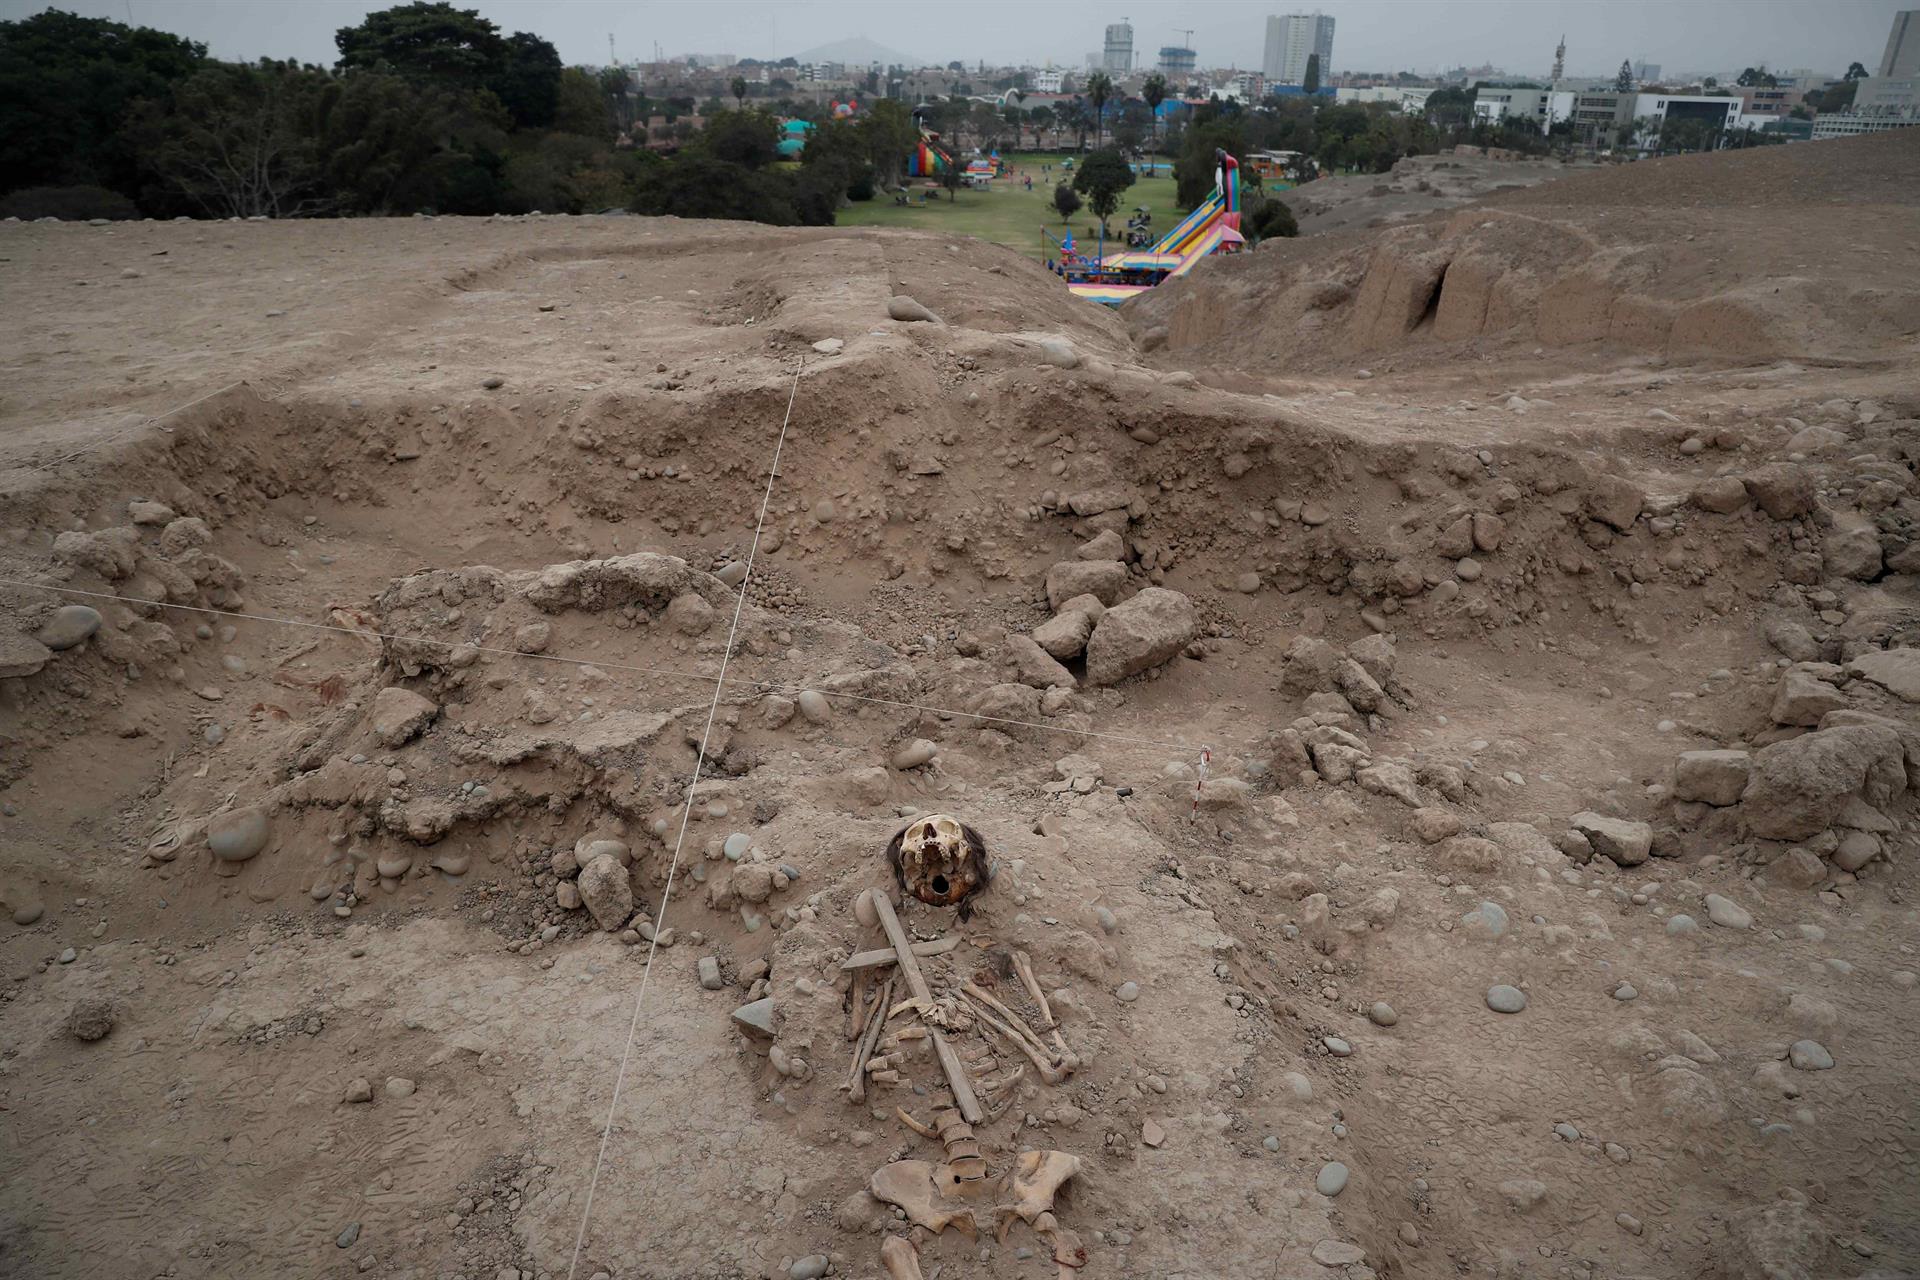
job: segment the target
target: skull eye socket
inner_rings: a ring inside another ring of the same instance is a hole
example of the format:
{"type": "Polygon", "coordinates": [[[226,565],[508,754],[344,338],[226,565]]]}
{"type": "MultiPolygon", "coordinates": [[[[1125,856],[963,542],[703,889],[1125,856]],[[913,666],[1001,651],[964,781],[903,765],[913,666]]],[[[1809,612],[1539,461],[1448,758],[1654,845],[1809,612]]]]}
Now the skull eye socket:
{"type": "Polygon", "coordinates": [[[931,881],[931,887],[937,894],[944,895],[949,892],[950,885],[946,875],[935,875],[931,881]]]}

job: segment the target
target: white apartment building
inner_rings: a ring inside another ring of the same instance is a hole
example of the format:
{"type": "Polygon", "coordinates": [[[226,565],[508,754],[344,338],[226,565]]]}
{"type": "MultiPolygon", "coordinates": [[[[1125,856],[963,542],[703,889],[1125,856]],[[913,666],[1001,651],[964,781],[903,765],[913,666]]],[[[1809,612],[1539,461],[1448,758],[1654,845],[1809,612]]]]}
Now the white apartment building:
{"type": "Polygon", "coordinates": [[[1318,53],[1320,74],[1323,83],[1330,77],[1332,48],[1335,20],[1331,15],[1313,14],[1269,15],[1267,19],[1263,66],[1263,73],[1269,84],[1297,85],[1304,82],[1309,57],[1318,53]]]}
{"type": "Polygon", "coordinates": [[[1490,125],[1506,124],[1517,125],[1530,124],[1544,134],[1557,118],[1554,113],[1556,93],[1549,89],[1495,87],[1479,88],[1473,108],[1476,121],[1490,125]]]}

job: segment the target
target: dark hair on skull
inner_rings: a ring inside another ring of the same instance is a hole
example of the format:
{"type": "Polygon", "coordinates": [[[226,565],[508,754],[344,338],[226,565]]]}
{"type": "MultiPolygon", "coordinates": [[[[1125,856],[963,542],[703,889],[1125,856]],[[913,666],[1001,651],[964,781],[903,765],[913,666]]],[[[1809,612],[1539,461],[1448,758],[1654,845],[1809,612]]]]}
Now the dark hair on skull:
{"type": "Polygon", "coordinates": [[[972,917],[972,898],[986,886],[989,869],[984,840],[974,829],[947,814],[934,814],[917,819],[892,838],[887,850],[888,863],[902,892],[934,906],[957,906],[960,921],[972,917]]]}

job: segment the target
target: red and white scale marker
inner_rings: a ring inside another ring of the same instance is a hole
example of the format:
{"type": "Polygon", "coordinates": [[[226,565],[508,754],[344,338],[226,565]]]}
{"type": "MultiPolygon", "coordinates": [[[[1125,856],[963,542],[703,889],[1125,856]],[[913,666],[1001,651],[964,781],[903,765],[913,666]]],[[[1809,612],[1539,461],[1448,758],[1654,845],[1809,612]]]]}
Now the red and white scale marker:
{"type": "Polygon", "coordinates": [[[1200,757],[1190,817],[1190,821],[1197,821],[1197,814],[1208,766],[1211,760],[1211,750],[1203,747],[1200,757]]]}

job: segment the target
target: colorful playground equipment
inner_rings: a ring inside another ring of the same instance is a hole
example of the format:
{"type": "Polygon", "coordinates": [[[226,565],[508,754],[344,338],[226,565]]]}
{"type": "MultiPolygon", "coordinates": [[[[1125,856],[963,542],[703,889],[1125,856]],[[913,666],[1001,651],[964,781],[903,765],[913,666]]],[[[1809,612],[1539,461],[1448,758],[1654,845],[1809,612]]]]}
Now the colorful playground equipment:
{"type": "Polygon", "coordinates": [[[798,160],[803,152],[815,127],[811,122],[800,119],[789,119],[781,122],[781,134],[775,148],[782,160],[798,160]]]}
{"type": "Polygon", "coordinates": [[[1058,256],[1048,257],[1048,268],[1065,279],[1072,294],[1113,307],[1166,280],[1186,274],[1202,259],[1214,253],[1239,251],[1245,243],[1240,231],[1240,191],[1237,159],[1220,150],[1216,151],[1216,188],[1150,249],[1104,252],[1104,241],[1091,257],[1078,253],[1070,235],[1063,241],[1055,240],[1043,230],[1043,241],[1051,242],[1058,256]]]}
{"type": "Polygon", "coordinates": [[[907,174],[911,177],[935,177],[947,173],[952,165],[952,158],[939,146],[940,136],[921,126],[920,138],[908,155],[907,174]]]}
{"type": "Polygon", "coordinates": [[[997,149],[983,156],[977,156],[969,161],[966,170],[967,174],[974,177],[997,178],[1007,176],[1011,171],[1011,165],[1003,160],[997,149]]]}

